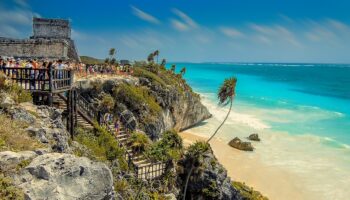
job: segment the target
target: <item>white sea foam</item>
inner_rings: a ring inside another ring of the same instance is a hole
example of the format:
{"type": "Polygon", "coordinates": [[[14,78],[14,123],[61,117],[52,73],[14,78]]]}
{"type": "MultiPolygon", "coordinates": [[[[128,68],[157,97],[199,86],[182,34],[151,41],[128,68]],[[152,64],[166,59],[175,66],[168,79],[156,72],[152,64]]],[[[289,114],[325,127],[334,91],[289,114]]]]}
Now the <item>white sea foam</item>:
{"type": "MultiPolygon", "coordinates": [[[[246,154],[247,158],[261,160],[264,164],[266,168],[275,167],[282,169],[297,179],[298,187],[302,184],[302,189],[318,195],[316,199],[347,199],[350,195],[350,164],[350,146],[340,142],[331,137],[326,137],[309,134],[296,135],[285,132],[277,132],[265,121],[277,121],[283,123],[293,122],[297,120],[303,121],[314,120],[319,120],[337,117],[341,117],[344,114],[331,111],[323,110],[317,107],[301,106],[296,111],[284,109],[280,109],[270,110],[258,108],[251,108],[247,107],[248,110],[242,112],[235,110],[230,116],[225,125],[221,130],[217,137],[222,139],[224,146],[231,139],[236,136],[242,139],[246,138],[251,133],[257,130],[262,140],[260,143],[252,143],[256,149],[254,153],[246,154]]],[[[226,115],[228,108],[222,108],[213,103],[213,94],[208,93],[203,95],[202,101],[213,115],[206,125],[192,129],[191,132],[203,136],[209,136],[226,115]]]]}

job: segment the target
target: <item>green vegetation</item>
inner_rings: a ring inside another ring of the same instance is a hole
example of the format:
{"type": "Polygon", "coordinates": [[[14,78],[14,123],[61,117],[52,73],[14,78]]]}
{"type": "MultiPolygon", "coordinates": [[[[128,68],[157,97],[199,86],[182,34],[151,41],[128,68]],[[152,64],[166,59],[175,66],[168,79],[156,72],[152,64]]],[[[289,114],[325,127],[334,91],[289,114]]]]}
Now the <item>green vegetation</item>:
{"type": "Polygon", "coordinates": [[[4,75],[1,71],[0,73],[0,92],[1,90],[3,91],[9,94],[10,94],[11,98],[17,103],[30,102],[32,101],[32,97],[30,92],[25,90],[16,84],[11,84],[11,83],[7,81],[6,75],[4,75]]]}
{"type": "Polygon", "coordinates": [[[76,130],[77,134],[75,138],[77,142],[85,146],[90,152],[85,152],[77,151],[73,153],[79,156],[86,156],[93,160],[102,161],[109,161],[118,160],[118,161],[123,170],[127,170],[127,164],[123,156],[125,151],[119,147],[118,143],[112,135],[108,131],[101,127],[95,124],[96,133],[78,128],[76,130]]]}
{"type": "Polygon", "coordinates": [[[6,177],[2,174],[0,172],[0,199],[5,200],[23,200],[24,198],[24,194],[21,189],[15,187],[13,183],[13,181],[10,177],[6,177]]]}
{"type": "Polygon", "coordinates": [[[146,149],[151,143],[151,142],[147,135],[143,134],[144,133],[133,132],[130,137],[128,141],[130,145],[130,146],[134,153],[138,154],[143,153],[146,149]]]}
{"type": "Polygon", "coordinates": [[[0,117],[0,151],[7,151],[5,150],[14,151],[34,150],[35,149],[45,147],[40,143],[36,140],[30,137],[30,136],[23,130],[29,126],[25,123],[20,121],[10,119],[8,116],[1,114],[0,117]]]}
{"type": "Polygon", "coordinates": [[[224,124],[229,116],[232,109],[233,100],[236,93],[235,91],[237,80],[235,77],[230,77],[232,78],[225,79],[224,82],[221,87],[220,87],[218,92],[219,104],[225,106],[229,104],[230,104],[229,110],[225,118],[221,124],[219,126],[214,133],[207,141],[208,144],[210,141],[217,133],[224,124]]]}
{"type": "Polygon", "coordinates": [[[215,181],[211,181],[210,185],[202,190],[204,196],[208,198],[209,199],[218,199],[218,198],[220,194],[220,192],[215,181]]]}
{"type": "Polygon", "coordinates": [[[147,149],[145,153],[147,157],[155,161],[165,161],[172,160],[176,161],[180,159],[182,155],[183,151],[182,150],[183,147],[182,138],[173,130],[169,131],[163,132],[163,136],[161,140],[155,143],[147,149]]]}
{"type": "Polygon", "coordinates": [[[113,98],[110,94],[106,94],[102,97],[102,101],[101,99],[99,106],[99,110],[103,112],[103,113],[111,111],[114,107],[115,106],[115,102],[113,98]]]}
{"type": "Polygon", "coordinates": [[[138,87],[131,85],[125,84],[123,84],[119,86],[114,88],[114,97],[118,99],[118,101],[126,105],[133,113],[137,113],[140,118],[142,122],[146,123],[151,122],[156,120],[161,110],[161,108],[157,102],[156,101],[154,97],[149,94],[149,89],[145,87],[138,87]],[[145,111],[146,108],[146,113],[145,111]]]}
{"type": "Polygon", "coordinates": [[[152,82],[152,83],[156,85],[160,85],[165,87],[168,84],[156,74],[153,73],[143,68],[139,67],[135,67],[133,76],[146,78],[152,82]]]}
{"type": "Polygon", "coordinates": [[[244,200],[268,200],[268,198],[263,196],[260,192],[256,191],[251,187],[249,187],[244,183],[238,182],[234,181],[236,182],[232,182],[232,186],[239,191],[239,193],[243,196],[244,200]]]}
{"type": "Polygon", "coordinates": [[[81,61],[86,64],[103,64],[103,60],[101,59],[99,59],[87,56],[80,56],[81,61]]]}

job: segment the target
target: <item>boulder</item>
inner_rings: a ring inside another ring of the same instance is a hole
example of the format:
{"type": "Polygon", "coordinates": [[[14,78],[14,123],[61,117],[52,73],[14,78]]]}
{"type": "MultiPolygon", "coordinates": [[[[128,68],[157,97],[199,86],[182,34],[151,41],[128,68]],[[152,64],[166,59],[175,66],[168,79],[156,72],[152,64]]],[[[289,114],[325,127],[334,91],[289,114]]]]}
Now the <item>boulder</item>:
{"type": "Polygon", "coordinates": [[[14,100],[7,94],[5,93],[1,93],[0,96],[0,108],[7,109],[11,107],[15,104],[14,100]]]}
{"type": "Polygon", "coordinates": [[[236,137],[230,141],[229,144],[230,146],[240,150],[247,151],[253,151],[254,148],[253,147],[250,142],[245,142],[241,141],[238,137],[236,137]]]}
{"type": "Polygon", "coordinates": [[[110,199],[114,199],[114,195],[112,174],[109,168],[104,163],[94,162],[84,157],[77,157],[70,154],[49,153],[35,157],[28,166],[21,170],[19,174],[14,177],[15,182],[17,186],[23,189],[26,199],[30,200],[39,199],[54,199],[58,200],[83,199],[89,200],[102,199],[106,200],[110,199]]]}
{"type": "Polygon", "coordinates": [[[260,141],[260,139],[257,133],[255,133],[250,135],[249,135],[248,139],[254,141],[260,141]]]}
{"type": "Polygon", "coordinates": [[[0,152],[0,171],[5,171],[10,168],[13,168],[21,162],[25,160],[29,160],[32,159],[37,156],[37,153],[36,153],[32,151],[13,152],[11,152],[13,151],[2,151],[4,152],[0,152]]]}

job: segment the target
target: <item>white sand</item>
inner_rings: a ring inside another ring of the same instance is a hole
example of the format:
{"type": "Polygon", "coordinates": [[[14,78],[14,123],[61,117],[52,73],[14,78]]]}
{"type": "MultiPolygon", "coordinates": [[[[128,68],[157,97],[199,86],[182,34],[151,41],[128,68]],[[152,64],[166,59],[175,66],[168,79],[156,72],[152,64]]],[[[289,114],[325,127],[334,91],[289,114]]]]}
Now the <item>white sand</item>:
{"type": "MultiPolygon", "coordinates": [[[[318,194],[306,190],[300,183],[297,176],[277,167],[268,166],[259,160],[256,156],[252,156],[255,152],[245,152],[237,150],[231,147],[225,142],[218,139],[213,139],[210,143],[215,155],[221,164],[227,169],[228,173],[232,180],[243,182],[261,192],[265,196],[273,200],[282,199],[286,200],[319,199],[318,194]]],[[[185,146],[199,140],[205,140],[206,138],[195,135],[188,131],[179,133],[184,140],[185,146]]]]}

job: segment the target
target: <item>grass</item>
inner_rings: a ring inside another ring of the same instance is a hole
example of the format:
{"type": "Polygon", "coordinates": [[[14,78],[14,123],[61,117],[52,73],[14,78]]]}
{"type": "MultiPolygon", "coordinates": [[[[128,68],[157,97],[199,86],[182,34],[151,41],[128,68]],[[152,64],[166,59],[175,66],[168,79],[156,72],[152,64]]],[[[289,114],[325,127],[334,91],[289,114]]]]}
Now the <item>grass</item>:
{"type": "Polygon", "coordinates": [[[138,87],[131,85],[125,84],[120,85],[115,88],[114,89],[114,97],[118,99],[118,101],[119,101],[125,104],[128,108],[130,110],[139,114],[144,122],[148,122],[153,120],[157,118],[157,117],[161,111],[161,107],[159,105],[156,101],[154,97],[149,94],[149,89],[145,87],[138,87]],[[150,110],[149,111],[150,116],[147,116],[147,113],[143,112],[145,108],[150,110]]]}
{"type": "Polygon", "coordinates": [[[10,177],[6,177],[2,174],[0,172],[0,199],[3,200],[24,200],[24,194],[21,189],[18,188],[14,186],[13,181],[10,177]]]}
{"type": "Polygon", "coordinates": [[[7,93],[9,93],[12,98],[16,103],[31,102],[32,100],[32,96],[30,92],[25,90],[16,84],[9,83],[6,76],[1,71],[0,73],[0,90],[4,91],[7,93]]]}
{"type": "Polygon", "coordinates": [[[75,155],[80,156],[85,156],[93,160],[100,161],[109,161],[118,160],[118,161],[123,171],[128,168],[125,159],[123,158],[124,150],[119,147],[118,143],[112,135],[107,131],[103,128],[95,124],[96,133],[78,128],[76,131],[77,133],[75,140],[79,143],[85,146],[90,152],[74,152],[75,155]]]}
{"type": "Polygon", "coordinates": [[[232,181],[232,186],[239,191],[239,193],[243,196],[244,200],[268,200],[268,198],[263,196],[260,192],[256,191],[251,187],[249,187],[243,183],[235,181],[233,183],[232,181]]]}
{"type": "Polygon", "coordinates": [[[27,132],[23,130],[28,127],[28,124],[19,121],[13,120],[8,117],[4,114],[0,115],[0,151],[7,151],[5,150],[14,151],[19,151],[32,150],[44,147],[45,146],[38,141],[30,137],[27,132]]]}

